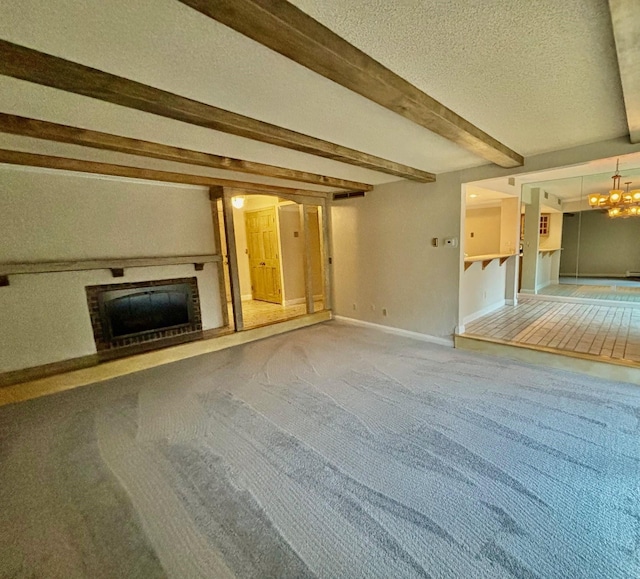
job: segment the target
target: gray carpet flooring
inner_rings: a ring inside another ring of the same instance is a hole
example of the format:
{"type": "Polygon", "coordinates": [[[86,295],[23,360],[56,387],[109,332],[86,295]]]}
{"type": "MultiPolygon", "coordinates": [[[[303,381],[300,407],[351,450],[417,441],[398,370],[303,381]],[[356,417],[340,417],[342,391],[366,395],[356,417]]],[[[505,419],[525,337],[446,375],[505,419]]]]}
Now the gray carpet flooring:
{"type": "Polygon", "coordinates": [[[265,577],[640,578],[640,388],[477,355],[332,322],[30,402],[0,408],[0,576],[4,578],[201,577],[265,577]]]}

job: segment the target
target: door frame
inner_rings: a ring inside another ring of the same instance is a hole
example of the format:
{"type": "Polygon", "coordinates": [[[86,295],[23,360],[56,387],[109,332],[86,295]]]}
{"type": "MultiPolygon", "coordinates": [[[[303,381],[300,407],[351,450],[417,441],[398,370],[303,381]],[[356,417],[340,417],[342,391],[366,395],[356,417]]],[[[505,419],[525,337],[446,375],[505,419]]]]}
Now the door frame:
{"type": "MultiPolygon", "coordinates": [[[[331,216],[330,194],[318,192],[296,195],[254,190],[248,191],[236,188],[218,186],[210,188],[210,196],[212,200],[221,198],[223,205],[224,226],[226,235],[228,255],[228,262],[235,332],[244,331],[244,326],[239,278],[238,258],[235,240],[235,230],[232,201],[233,196],[255,194],[272,196],[292,201],[302,206],[305,213],[305,206],[319,206],[322,218],[320,222],[322,227],[321,236],[321,259],[323,266],[324,309],[329,311],[333,310],[333,294],[331,216]]],[[[305,283],[307,314],[313,314],[313,289],[312,284],[305,283]]],[[[305,228],[305,219],[301,224],[302,232],[305,242],[305,254],[308,250],[309,236],[305,228]]],[[[227,299],[221,294],[221,304],[227,299]]],[[[282,293],[284,301],[284,284],[282,284],[282,293]]]]}

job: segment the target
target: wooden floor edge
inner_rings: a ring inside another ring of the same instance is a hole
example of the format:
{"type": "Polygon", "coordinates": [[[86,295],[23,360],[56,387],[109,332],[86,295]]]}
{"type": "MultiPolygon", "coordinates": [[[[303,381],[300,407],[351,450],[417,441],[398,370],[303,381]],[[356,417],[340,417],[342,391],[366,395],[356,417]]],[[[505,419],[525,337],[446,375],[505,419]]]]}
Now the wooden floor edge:
{"type": "Polygon", "coordinates": [[[640,366],[624,360],[606,359],[597,356],[573,352],[555,350],[526,344],[516,344],[499,340],[476,336],[456,335],[454,339],[456,348],[503,357],[519,361],[567,371],[576,372],[594,377],[640,385],[640,366]]]}
{"type": "Polygon", "coordinates": [[[6,405],[29,400],[100,382],[162,365],[266,338],[313,325],[332,319],[332,314],[329,310],[302,316],[279,323],[183,344],[102,363],[98,365],[71,371],[0,388],[0,407],[6,405]]]}

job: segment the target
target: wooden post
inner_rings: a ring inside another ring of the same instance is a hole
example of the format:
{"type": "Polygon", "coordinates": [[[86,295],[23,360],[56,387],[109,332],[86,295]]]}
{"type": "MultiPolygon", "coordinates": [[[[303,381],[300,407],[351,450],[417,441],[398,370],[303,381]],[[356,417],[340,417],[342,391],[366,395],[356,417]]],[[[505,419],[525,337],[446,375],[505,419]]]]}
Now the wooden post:
{"type": "Polygon", "coordinates": [[[240,331],[244,329],[241,295],[239,279],[239,274],[233,215],[232,197],[233,191],[223,187],[223,208],[225,231],[227,244],[229,268],[231,290],[232,304],[236,331],[240,331]]]}
{"type": "Polygon", "coordinates": [[[329,290],[325,296],[325,308],[331,310],[334,308],[334,288],[333,265],[333,260],[332,223],[332,202],[328,199],[324,201],[323,210],[323,233],[325,244],[325,252],[326,250],[325,262],[327,266],[325,275],[327,279],[325,283],[329,290]]]}
{"type": "Polygon", "coordinates": [[[222,245],[220,231],[220,224],[218,214],[218,203],[219,195],[217,189],[213,188],[210,192],[211,209],[212,217],[214,240],[216,252],[220,254],[222,259],[217,263],[217,272],[219,293],[222,317],[224,327],[229,327],[229,322],[228,307],[226,295],[226,290],[224,277],[225,257],[222,250],[222,245]]]}
{"type": "Polygon", "coordinates": [[[322,265],[323,295],[324,309],[328,310],[332,309],[331,296],[331,274],[330,251],[330,244],[329,221],[328,217],[330,210],[327,201],[318,207],[318,218],[320,230],[321,255],[322,265]]]}
{"type": "Polygon", "coordinates": [[[541,191],[537,187],[531,189],[531,203],[525,206],[524,229],[522,272],[522,282],[521,293],[537,294],[537,266],[539,257],[538,253],[540,237],[539,233],[540,229],[541,202],[540,197],[541,191]]]}
{"type": "Polygon", "coordinates": [[[309,207],[305,204],[300,204],[299,209],[300,221],[302,233],[303,251],[303,266],[305,285],[305,295],[306,309],[307,313],[314,313],[313,286],[312,265],[311,244],[309,233],[309,207]]]}

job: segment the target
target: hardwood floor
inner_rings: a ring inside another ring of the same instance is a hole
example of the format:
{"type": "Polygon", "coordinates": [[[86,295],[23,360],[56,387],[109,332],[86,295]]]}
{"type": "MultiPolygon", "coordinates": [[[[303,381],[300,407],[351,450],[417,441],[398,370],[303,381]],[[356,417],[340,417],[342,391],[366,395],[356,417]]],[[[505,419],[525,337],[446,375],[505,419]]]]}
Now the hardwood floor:
{"type": "Polygon", "coordinates": [[[505,306],[467,325],[464,336],[484,338],[518,344],[542,347],[595,356],[605,359],[626,361],[640,365],[640,309],[636,307],[591,305],[565,302],[555,302],[530,299],[525,297],[515,306],[505,306]]]}
{"type": "MultiPolygon", "coordinates": [[[[279,322],[307,314],[305,303],[286,306],[257,300],[243,300],[242,305],[244,324],[245,328],[252,328],[279,322]]],[[[324,307],[322,300],[314,302],[314,312],[322,311],[324,307]]],[[[233,319],[231,304],[229,304],[229,318],[233,319]]]]}
{"type": "Polygon", "coordinates": [[[597,299],[615,301],[636,303],[640,304],[640,283],[636,282],[632,285],[621,285],[614,283],[610,284],[603,280],[598,284],[569,284],[565,283],[552,285],[546,287],[539,292],[539,295],[546,295],[567,297],[589,299],[597,299]]]}

